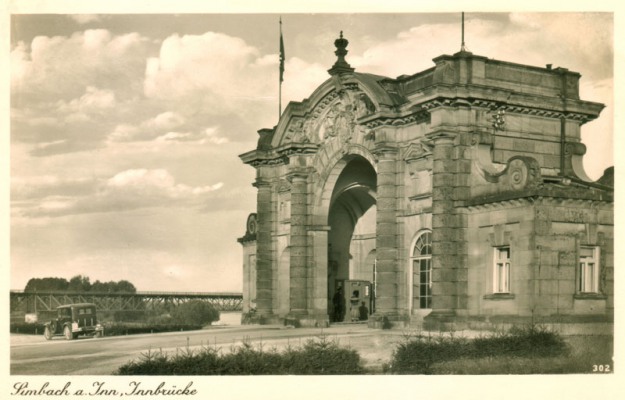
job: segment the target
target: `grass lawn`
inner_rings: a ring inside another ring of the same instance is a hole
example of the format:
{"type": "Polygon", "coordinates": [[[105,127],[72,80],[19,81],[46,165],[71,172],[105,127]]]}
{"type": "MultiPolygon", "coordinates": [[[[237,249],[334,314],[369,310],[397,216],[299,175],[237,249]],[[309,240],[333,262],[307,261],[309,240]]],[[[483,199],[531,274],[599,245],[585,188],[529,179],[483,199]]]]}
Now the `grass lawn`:
{"type": "Polygon", "coordinates": [[[472,359],[459,359],[434,363],[432,370],[432,374],[450,374],[471,375],[494,374],[562,374],[585,373],[610,373],[614,372],[613,357],[613,336],[598,335],[594,336],[588,335],[564,336],[568,349],[568,354],[550,357],[520,357],[500,356],[472,359]]]}

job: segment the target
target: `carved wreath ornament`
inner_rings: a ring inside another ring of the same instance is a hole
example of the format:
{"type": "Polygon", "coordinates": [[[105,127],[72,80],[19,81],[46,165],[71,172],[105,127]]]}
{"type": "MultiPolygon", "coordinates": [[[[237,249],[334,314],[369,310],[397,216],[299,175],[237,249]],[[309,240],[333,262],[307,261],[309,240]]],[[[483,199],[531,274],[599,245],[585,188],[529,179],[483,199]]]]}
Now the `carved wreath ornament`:
{"type": "Polygon", "coordinates": [[[375,106],[366,94],[354,87],[336,92],[332,92],[313,109],[311,116],[305,119],[300,118],[293,120],[287,130],[286,141],[298,143],[315,143],[337,137],[344,142],[349,142],[356,131],[366,129],[357,123],[358,118],[375,113],[375,106]]]}
{"type": "Polygon", "coordinates": [[[526,164],[522,160],[516,159],[511,162],[509,168],[508,174],[510,178],[510,183],[513,189],[522,189],[527,181],[528,174],[528,170],[526,164]]]}
{"type": "Polygon", "coordinates": [[[537,179],[539,176],[539,168],[537,162],[533,159],[527,158],[525,159],[517,158],[511,160],[507,169],[507,174],[509,178],[509,185],[515,190],[519,190],[536,184],[537,179]]]}
{"type": "Polygon", "coordinates": [[[257,232],[257,216],[254,212],[248,216],[246,227],[247,231],[247,234],[251,235],[255,235],[257,232]]]}

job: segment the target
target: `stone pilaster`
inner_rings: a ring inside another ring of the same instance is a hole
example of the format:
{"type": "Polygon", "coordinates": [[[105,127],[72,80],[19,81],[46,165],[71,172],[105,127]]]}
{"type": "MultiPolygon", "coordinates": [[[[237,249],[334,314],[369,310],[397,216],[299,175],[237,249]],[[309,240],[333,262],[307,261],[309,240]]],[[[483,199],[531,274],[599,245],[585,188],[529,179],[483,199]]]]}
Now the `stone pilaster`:
{"type": "Polygon", "coordinates": [[[378,158],[377,192],[376,251],[377,257],[376,272],[376,312],[377,319],[387,316],[391,320],[399,319],[398,299],[399,285],[399,273],[398,269],[399,255],[397,208],[397,159],[398,153],[395,147],[384,146],[375,150],[378,158]]]}
{"type": "Polygon", "coordinates": [[[303,171],[294,171],[288,177],[291,183],[290,253],[290,315],[295,316],[301,316],[307,314],[308,303],[307,240],[307,217],[308,213],[307,200],[308,195],[307,190],[307,174],[303,171]]]}
{"type": "Polygon", "coordinates": [[[443,134],[432,139],[433,144],[432,213],[432,312],[427,319],[431,321],[440,320],[445,321],[445,317],[453,317],[463,313],[467,306],[467,293],[468,287],[466,266],[467,260],[466,247],[466,215],[458,208],[469,193],[467,176],[470,172],[470,161],[464,160],[464,146],[454,144],[457,135],[443,134]]]}
{"type": "Polygon", "coordinates": [[[313,226],[308,229],[309,246],[308,251],[309,258],[308,273],[309,304],[308,302],[309,316],[317,326],[326,326],[329,324],[328,309],[328,278],[327,274],[328,256],[327,249],[329,226],[313,226]]]}
{"type": "Polygon", "coordinates": [[[272,267],[273,263],[272,240],[272,235],[271,233],[273,220],[272,197],[271,187],[270,183],[264,180],[257,179],[254,185],[257,189],[257,220],[258,226],[257,230],[256,283],[256,302],[257,314],[260,319],[267,318],[273,314],[272,294],[273,288],[273,276],[272,267]]]}
{"type": "Polygon", "coordinates": [[[455,237],[456,230],[459,226],[458,215],[456,215],[453,202],[454,182],[453,137],[444,136],[434,139],[433,159],[432,194],[433,198],[432,229],[432,304],[433,314],[453,314],[456,307],[455,267],[458,252],[455,237]]]}

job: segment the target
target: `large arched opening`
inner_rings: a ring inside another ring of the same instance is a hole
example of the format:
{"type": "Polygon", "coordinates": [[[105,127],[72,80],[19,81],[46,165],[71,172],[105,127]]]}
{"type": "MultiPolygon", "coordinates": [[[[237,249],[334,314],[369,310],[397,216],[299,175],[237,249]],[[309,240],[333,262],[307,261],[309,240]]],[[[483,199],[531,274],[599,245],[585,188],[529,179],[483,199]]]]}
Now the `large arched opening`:
{"type": "Polygon", "coordinates": [[[364,303],[369,312],[373,311],[373,294],[372,285],[374,278],[376,235],[376,198],[377,174],[370,162],[361,156],[350,155],[343,158],[344,167],[336,179],[330,200],[327,224],[329,228],[327,244],[328,250],[328,304],[332,305],[329,319],[334,322],[350,321],[359,317],[355,314],[349,314],[364,303]],[[337,307],[343,307],[342,312],[338,312],[337,307]]]}

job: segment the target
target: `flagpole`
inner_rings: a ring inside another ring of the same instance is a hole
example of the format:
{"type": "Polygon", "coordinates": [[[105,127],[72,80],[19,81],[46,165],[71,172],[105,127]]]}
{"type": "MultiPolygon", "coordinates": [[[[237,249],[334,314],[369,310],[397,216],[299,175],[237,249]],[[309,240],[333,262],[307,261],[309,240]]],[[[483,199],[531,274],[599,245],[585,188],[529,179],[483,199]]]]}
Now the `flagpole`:
{"type": "Polygon", "coordinates": [[[465,22],[464,17],[464,12],[462,12],[462,16],[461,33],[461,51],[465,51],[465,45],[464,30],[464,26],[465,22]]]}
{"type": "Polygon", "coordinates": [[[279,69],[279,107],[278,120],[280,119],[281,115],[281,90],[283,78],[284,64],[284,50],[282,32],[282,25],[281,16],[279,20],[280,32],[280,52],[279,56],[280,62],[279,69]]]}

